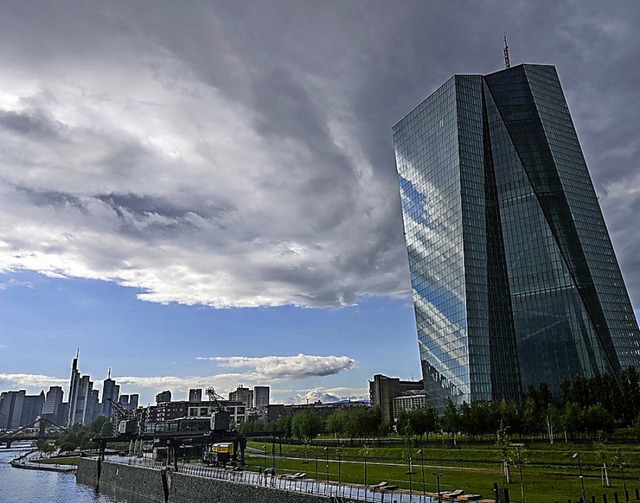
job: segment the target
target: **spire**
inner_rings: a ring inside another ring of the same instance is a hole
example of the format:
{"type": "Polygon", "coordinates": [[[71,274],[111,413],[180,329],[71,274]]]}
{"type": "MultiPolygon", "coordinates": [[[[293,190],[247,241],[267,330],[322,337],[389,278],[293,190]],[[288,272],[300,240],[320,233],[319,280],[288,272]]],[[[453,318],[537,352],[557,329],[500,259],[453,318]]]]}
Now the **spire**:
{"type": "Polygon", "coordinates": [[[108,379],[111,379],[111,368],[109,368],[108,371],[108,379]]]}
{"type": "Polygon", "coordinates": [[[77,360],[79,357],[79,348],[77,348],[76,357],[77,360]]]}
{"type": "Polygon", "coordinates": [[[504,51],[505,68],[508,69],[510,68],[509,47],[508,48],[506,33],[504,35],[504,46],[503,53],[504,51]]]}

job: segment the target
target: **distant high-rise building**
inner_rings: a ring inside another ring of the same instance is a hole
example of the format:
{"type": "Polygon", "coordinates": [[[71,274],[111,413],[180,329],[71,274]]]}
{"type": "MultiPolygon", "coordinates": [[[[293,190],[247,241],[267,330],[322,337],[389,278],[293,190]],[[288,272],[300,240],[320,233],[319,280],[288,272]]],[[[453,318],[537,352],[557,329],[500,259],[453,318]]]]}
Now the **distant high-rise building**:
{"type": "Polygon", "coordinates": [[[70,378],[69,391],[69,405],[68,409],[67,426],[71,426],[75,423],[74,419],[75,419],[78,391],[78,384],[80,379],[80,375],[78,368],[79,350],[77,350],[76,355],[72,362],[72,366],[70,378]]]}
{"type": "Polygon", "coordinates": [[[270,401],[270,386],[254,386],[254,400],[256,408],[268,406],[270,401]]]}
{"type": "Polygon", "coordinates": [[[72,426],[75,424],[87,424],[93,420],[96,416],[98,408],[97,391],[93,394],[93,383],[88,375],[81,376],[78,369],[79,350],[73,360],[69,388],[69,408],[67,420],[67,426],[72,426]]]}
{"type": "Polygon", "coordinates": [[[107,417],[112,417],[114,414],[113,406],[109,400],[117,403],[119,398],[119,394],[120,386],[116,384],[115,380],[111,379],[111,368],[108,372],[108,377],[103,381],[102,404],[102,414],[107,417]]]}
{"type": "Polygon", "coordinates": [[[155,398],[157,404],[158,403],[171,402],[172,394],[170,390],[166,390],[161,392],[157,394],[155,398]]]}
{"type": "Polygon", "coordinates": [[[450,398],[457,403],[476,400],[520,399],[528,386],[546,382],[553,394],[558,394],[561,380],[609,372],[617,376],[628,366],[640,367],[640,333],[555,68],[551,66],[526,64],[487,75],[455,75],[393,127],[396,158],[423,376],[429,402],[440,407],[450,398]]]}
{"type": "Polygon", "coordinates": [[[129,403],[128,410],[135,410],[138,408],[139,404],[139,394],[135,393],[137,394],[130,394],[129,397],[129,403]]]}
{"type": "Polygon", "coordinates": [[[20,420],[20,426],[26,426],[35,422],[41,416],[44,403],[45,403],[45,394],[42,390],[41,393],[37,395],[25,395],[24,398],[20,420]]]}
{"type": "Polygon", "coordinates": [[[56,424],[62,425],[65,421],[65,417],[60,415],[61,413],[64,394],[62,387],[58,386],[51,386],[47,392],[44,404],[42,408],[42,416],[47,419],[48,419],[56,424]]]}
{"type": "Polygon", "coordinates": [[[253,408],[253,392],[251,389],[243,387],[241,384],[235,391],[229,393],[229,401],[236,401],[241,402],[248,408],[253,408]]]}
{"type": "Polygon", "coordinates": [[[89,423],[98,417],[102,414],[102,406],[99,401],[99,391],[92,388],[91,392],[89,402],[87,415],[85,424],[89,423]]]}
{"type": "Polygon", "coordinates": [[[121,394],[117,403],[127,410],[130,410],[129,402],[130,400],[130,395],[126,394],[121,394]]]}
{"type": "Polygon", "coordinates": [[[26,392],[24,389],[19,391],[14,391],[2,392],[0,395],[0,430],[17,430],[21,425],[22,410],[26,392]]]}
{"type": "Polygon", "coordinates": [[[188,396],[188,401],[191,402],[198,402],[202,401],[202,389],[189,389],[188,396]]]}
{"type": "Polygon", "coordinates": [[[42,414],[42,410],[45,400],[44,391],[37,395],[27,395],[25,390],[3,392],[0,395],[0,430],[6,429],[10,430],[14,430],[32,423],[42,414]]]}

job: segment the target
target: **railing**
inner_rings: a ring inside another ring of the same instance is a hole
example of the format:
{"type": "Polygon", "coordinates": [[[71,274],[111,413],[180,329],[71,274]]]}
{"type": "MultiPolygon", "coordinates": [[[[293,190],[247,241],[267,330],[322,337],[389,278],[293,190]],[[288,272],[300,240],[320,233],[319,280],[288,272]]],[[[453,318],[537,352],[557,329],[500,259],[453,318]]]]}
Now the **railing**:
{"type": "MultiPolygon", "coordinates": [[[[178,464],[177,472],[199,477],[203,477],[255,486],[271,487],[277,490],[325,496],[339,502],[404,503],[432,503],[431,496],[418,493],[411,494],[405,490],[374,490],[370,487],[304,478],[294,478],[290,476],[275,477],[255,472],[239,471],[193,464],[178,464]]],[[[143,458],[109,458],[109,461],[158,469],[164,468],[166,465],[160,462],[143,458]]]]}

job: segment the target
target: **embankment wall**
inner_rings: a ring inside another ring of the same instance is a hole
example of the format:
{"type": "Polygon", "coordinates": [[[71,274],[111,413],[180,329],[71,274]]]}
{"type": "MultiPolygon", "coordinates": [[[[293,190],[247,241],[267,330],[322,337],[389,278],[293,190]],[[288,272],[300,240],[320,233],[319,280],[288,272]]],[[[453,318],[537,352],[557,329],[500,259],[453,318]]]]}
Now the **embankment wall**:
{"type": "Polygon", "coordinates": [[[99,466],[98,460],[93,458],[81,458],[76,477],[78,482],[98,489],[102,492],[118,496],[130,495],[159,503],[274,503],[326,503],[330,498],[317,495],[311,495],[285,491],[269,487],[258,486],[179,473],[164,469],[158,469],[103,461],[99,466]]]}

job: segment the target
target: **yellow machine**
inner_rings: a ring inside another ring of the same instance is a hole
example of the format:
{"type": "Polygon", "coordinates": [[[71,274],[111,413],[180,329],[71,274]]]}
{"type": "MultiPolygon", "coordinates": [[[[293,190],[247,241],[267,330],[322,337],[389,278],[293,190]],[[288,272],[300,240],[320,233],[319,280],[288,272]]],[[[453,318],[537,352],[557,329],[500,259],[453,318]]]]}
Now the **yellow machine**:
{"type": "Polygon", "coordinates": [[[208,464],[225,464],[231,460],[234,454],[234,446],[233,442],[221,442],[212,444],[209,448],[204,450],[203,461],[208,464]]]}

